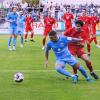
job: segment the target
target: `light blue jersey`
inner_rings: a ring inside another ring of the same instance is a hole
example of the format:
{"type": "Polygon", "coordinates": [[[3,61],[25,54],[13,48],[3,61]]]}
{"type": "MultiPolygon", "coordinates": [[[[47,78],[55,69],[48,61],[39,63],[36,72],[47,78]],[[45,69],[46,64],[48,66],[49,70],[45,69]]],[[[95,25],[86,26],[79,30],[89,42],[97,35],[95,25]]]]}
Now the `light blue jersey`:
{"type": "Polygon", "coordinates": [[[25,16],[21,15],[23,16],[18,16],[17,23],[17,34],[23,34],[24,32],[25,19],[25,16]]]}
{"type": "Polygon", "coordinates": [[[25,20],[25,16],[22,15],[21,17],[19,14],[17,21],[17,27],[20,28],[24,28],[25,20]]]}
{"type": "Polygon", "coordinates": [[[10,34],[16,34],[17,30],[17,20],[18,14],[13,12],[9,12],[7,16],[7,20],[10,24],[9,28],[10,34]]]}
{"type": "Polygon", "coordinates": [[[67,63],[71,65],[72,66],[77,63],[76,59],[73,57],[68,49],[68,43],[72,41],[72,38],[64,37],[59,37],[57,42],[48,41],[50,42],[47,43],[46,51],[50,50],[51,48],[54,52],[56,57],[57,63],[61,63],[59,62],[63,63],[67,63]]]}
{"type": "Polygon", "coordinates": [[[10,22],[10,27],[12,28],[16,28],[17,26],[17,20],[18,14],[13,12],[9,12],[7,16],[7,20],[10,22]]]}

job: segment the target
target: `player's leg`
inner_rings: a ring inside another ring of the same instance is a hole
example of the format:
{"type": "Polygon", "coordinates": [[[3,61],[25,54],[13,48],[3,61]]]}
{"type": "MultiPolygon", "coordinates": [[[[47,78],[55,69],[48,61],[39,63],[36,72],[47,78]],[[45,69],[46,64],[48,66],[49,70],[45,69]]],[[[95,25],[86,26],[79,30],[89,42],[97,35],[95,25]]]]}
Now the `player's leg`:
{"type": "Polygon", "coordinates": [[[19,33],[20,35],[20,48],[23,48],[24,40],[24,35],[23,30],[25,29],[20,29],[19,33]]]}
{"type": "Polygon", "coordinates": [[[12,51],[10,50],[12,50],[11,45],[12,40],[13,36],[13,28],[11,28],[9,29],[10,33],[10,36],[8,40],[8,50],[12,51]]]}
{"type": "Polygon", "coordinates": [[[45,30],[43,34],[42,44],[42,48],[44,51],[45,47],[46,39],[48,33],[49,32],[45,30]]]}
{"type": "Polygon", "coordinates": [[[77,81],[77,77],[76,76],[71,74],[71,73],[64,69],[65,67],[65,62],[61,61],[56,61],[56,65],[55,68],[56,66],[56,71],[61,74],[69,77],[72,77],[74,83],[78,82],[77,81]]]}
{"type": "Polygon", "coordinates": [[[87,81],[91,82],[93,80],[91,79],[90,78],[87,73],[85,69],[81,66],[73,56],[72,55],[69,59],[68,61],[67,59],[67,63],[81,72],[84,77],[85,77],[87,81]]]}
{"type": "Polygon", "coordinates": [[[27,42],[28,34],[29,30],[30,29],[26,27],[25,31],[25,35],[24,39],[25,37],[25,42],[27,42]]]}
{"type": "Polygon", "coordinates": [[[34,34],[33,30],[31,28],[30,33],[31,31],[31,36],[30,41],[35,42],[33,38],[34,34]]]}
{"type": "Polygon", "coordinates": [[[28,29],[25,33],[25,42],[27,42],[28,34],[28,29]]]}
{"type": "Polygon", "coordinates": [[[90,56],[91,52],[91,45],[89,40],[87,44],[88,56],[90,56]]]}
{"type": "Polygon", "coordinates": [[[81,58],[86,64],[90,72],[91,76],[92,76],[96,79],[99,79],[98,74],[97,76],[93,70],[93,67],[91,62],[86,54],[83,54],[81,57],[81,58]]]}
{"type": "Polygon", "coordinates": [[[15,52],[16,48],[17,38],[16,32],[17,33],[16,27],[15,29],[14,27],[13,38],[13,49],[15,52]]]}

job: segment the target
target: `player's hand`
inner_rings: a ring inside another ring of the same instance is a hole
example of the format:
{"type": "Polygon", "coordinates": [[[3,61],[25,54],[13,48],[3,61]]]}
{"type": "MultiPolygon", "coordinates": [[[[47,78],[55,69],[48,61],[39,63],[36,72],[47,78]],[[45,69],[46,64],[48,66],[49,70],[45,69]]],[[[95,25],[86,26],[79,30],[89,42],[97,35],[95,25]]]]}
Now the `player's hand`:
{"type": "Polygon", "coordinates": [[[45,64],[45,68],[49,67],[48,66],[48,61],[46,59],[45,64]]]}

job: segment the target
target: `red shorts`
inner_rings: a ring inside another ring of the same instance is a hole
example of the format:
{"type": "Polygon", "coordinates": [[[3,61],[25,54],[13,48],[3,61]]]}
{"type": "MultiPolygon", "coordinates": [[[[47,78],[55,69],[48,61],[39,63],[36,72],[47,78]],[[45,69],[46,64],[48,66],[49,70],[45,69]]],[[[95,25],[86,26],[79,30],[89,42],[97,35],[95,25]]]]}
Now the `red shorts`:
{"type": "Polygon", "coordinates": [[[52,29],[46,30],[45,28],[43,35],[43,36],[47,36],[51,30],[52,29]]]}
{"type": "Polygon", "coordinates": [[[25,31],[28,32],[33,30],[32,27],[26,27],[25,31]]]}
{"type": "Polygon", "coordinates": [[[83,54],[86,54],[83,48],[74,46],[68,46],[69,48],[69,50],[71,54],[80,58],[83,54]]]}

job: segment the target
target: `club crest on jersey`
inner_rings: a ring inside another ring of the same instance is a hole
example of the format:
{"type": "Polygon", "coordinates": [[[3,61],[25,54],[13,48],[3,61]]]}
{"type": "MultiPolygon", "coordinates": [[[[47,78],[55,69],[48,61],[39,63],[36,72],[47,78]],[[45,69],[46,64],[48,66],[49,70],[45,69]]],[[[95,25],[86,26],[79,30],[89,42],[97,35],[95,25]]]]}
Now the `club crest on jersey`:
{"type": "Polygon", "coordinates": [[[58,51],[61,51],[60,47],[59,49],[58,47],[58,51]]]}
{"type": "Polygon", "coordinates": [[[64,43],[60,43],[61,46],[64,46],[64,43]]]}

